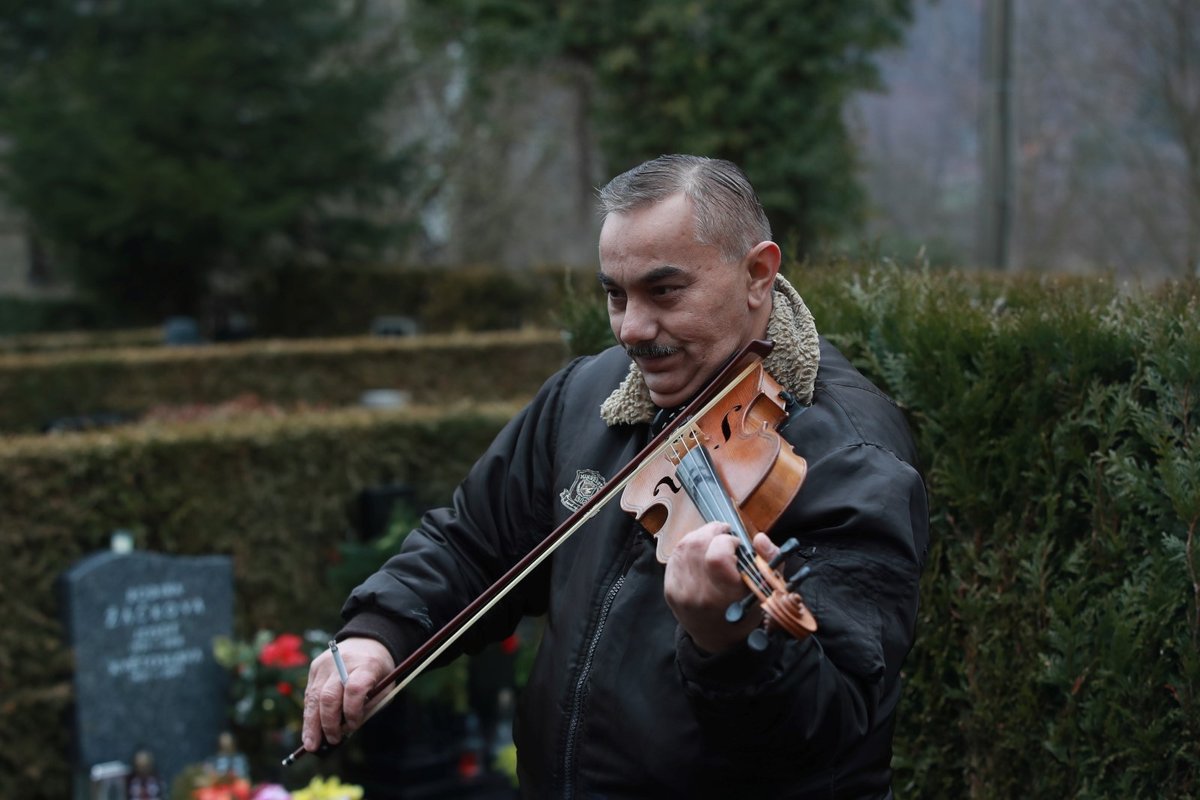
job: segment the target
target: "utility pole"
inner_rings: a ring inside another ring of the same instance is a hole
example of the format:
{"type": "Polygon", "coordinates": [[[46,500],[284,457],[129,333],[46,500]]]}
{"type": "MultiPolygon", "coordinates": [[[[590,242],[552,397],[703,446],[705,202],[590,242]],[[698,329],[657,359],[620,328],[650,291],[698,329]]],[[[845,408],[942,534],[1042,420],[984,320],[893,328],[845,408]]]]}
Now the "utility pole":
{"type": "Polygon", "coordinates": [[[1008,270],[1012,265],[1012,245],[1015,204],[1015,132],[1013,114],[1013,0],[986,0],[983,23],[982,79],[984,92],[982,167],[983,175],[979,239],[979,258],[981,264],[999,270],[1008,270]]]}

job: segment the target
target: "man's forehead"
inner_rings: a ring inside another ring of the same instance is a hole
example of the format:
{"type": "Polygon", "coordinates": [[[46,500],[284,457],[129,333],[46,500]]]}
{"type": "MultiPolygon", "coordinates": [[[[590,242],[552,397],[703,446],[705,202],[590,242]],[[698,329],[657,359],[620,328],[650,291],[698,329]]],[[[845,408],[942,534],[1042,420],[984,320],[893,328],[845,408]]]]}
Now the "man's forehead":
{"type": "Polygon", "coordinates": [[[605,215],[600,237],[602,245],[607,235],[610,239],[616,231],[623,231],[629,227],[649,220],[658,226],[668,227],[675,231],[682,231],[686,230],[694,236],[697,222],[691,199],[682,193],[677,193],[655,201],[644,203],[631,208],[612,211],[605,215]]]}

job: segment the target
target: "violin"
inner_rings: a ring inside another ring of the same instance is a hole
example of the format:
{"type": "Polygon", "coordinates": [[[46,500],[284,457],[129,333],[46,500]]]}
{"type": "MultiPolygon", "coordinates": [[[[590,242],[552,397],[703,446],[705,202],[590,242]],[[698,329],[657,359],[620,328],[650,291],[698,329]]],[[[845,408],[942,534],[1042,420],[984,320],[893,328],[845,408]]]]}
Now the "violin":
{"type": "Polygon", "coordinates": [[[765,634],[779,627],[799,640],[817,630],[816,621],[796,589],[810,573],[807,566],[787,580],[774,569],[800,546],[794,538],[787,541],[770,563],[754,551],[749,523],[755,532],[769,530],[798,493],[807,472],[807,464],[776,431],[787,418],[785,390],[763,368],[759,351],[747,348],[749,362],[737,378],[720,393],[719,401],[694,417],[684,419],[656,456],[644,460],[622,493],[621,506],[657,539],[657,558],[664,565],[681,537],[709,522],[725,522],[738,540],[738,570],[752,593],[726,611],[727,622],[742,620],[747,607],[757,602],[764,611],[765,625],[751,634],[748,644],[759,651],[767,646],[765,634]]]}
{"type": "MultiPolygon", "coordinates": [[[[644,449],[572,515],[380,681],[366,694],[367,720],[379,711],[615,496],[621,491],[621,507],[656,537],[656,556],[664,564],[681,537],[709,521],[726,522],[738,540],[738,569],[750,592],[743,600],[731,604],[725,615],[730,624],[741,620],[748,609],[757,603],[763,610],[763,624],[752,632],[747,643],[756,650],[765,649],[771,633],[779,629],[801,639],[818,628],[797,587],[811,573],[808,566],[786,579],[775,568],[799,547],[793,538],[769,562],[753,550],[750,529],[768,531],[798,492],[806,473],[806,464],[776,430],[787,417],[784,389],[762,368],[762,359],[774,348],[770,341],[756,340],[748,344],[644,449]]],[[[307,752],[302,746],[282,760],[286,767],[307,752]]],[[[334,748],[324,743],[317,754],[334,748]]]]}

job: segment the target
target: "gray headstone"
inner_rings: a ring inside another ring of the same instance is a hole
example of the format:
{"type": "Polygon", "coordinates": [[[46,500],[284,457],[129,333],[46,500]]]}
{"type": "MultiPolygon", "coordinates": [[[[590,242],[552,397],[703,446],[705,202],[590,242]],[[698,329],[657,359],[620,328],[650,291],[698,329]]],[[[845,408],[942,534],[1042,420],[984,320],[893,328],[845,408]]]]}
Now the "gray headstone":
{"type": "Polygon", "coordinates": [[[203,342],[200,332],[198,323],[195,318],[184,316],[174,316],[167,319],[164,323],[163,329],[164,343],[168,345],[197,345],[203,342]]]}
{"type": "Polygon", "coordinates": [[[213,658],[213,637],[232,634],[233,604],[232,565],[229,556],[174,556],[143,552],[124,554],[101,552],[79,561],[64,574],[61,586],[66,628],[75,659],[75,732],[77,767],[84,771],[101,762],[130,761],[137,748],[152,750],[160,777],[168,783],[184,768],[213,754],[219,734],[227,725],[226,672],[213,658]]]}

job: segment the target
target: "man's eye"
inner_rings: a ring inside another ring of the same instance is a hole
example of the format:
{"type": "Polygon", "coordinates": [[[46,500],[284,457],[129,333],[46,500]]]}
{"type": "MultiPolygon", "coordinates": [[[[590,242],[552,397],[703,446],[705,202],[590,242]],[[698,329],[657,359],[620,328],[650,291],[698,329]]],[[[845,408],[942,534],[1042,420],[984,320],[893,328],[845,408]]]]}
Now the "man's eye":
{"type": "Polygon", "coordinates": [[[665,285],[663,286],[656,286],[652,288],[652,294],[661,297],[677,292],[680,287],[677,286],[665,285]]]}
{"type": "Polygon", "coordinates": [[[624,294],[621,290],[609,287],[605,289],[605,293],[610,301],[619,301],[624,299],[624,294]]]}

